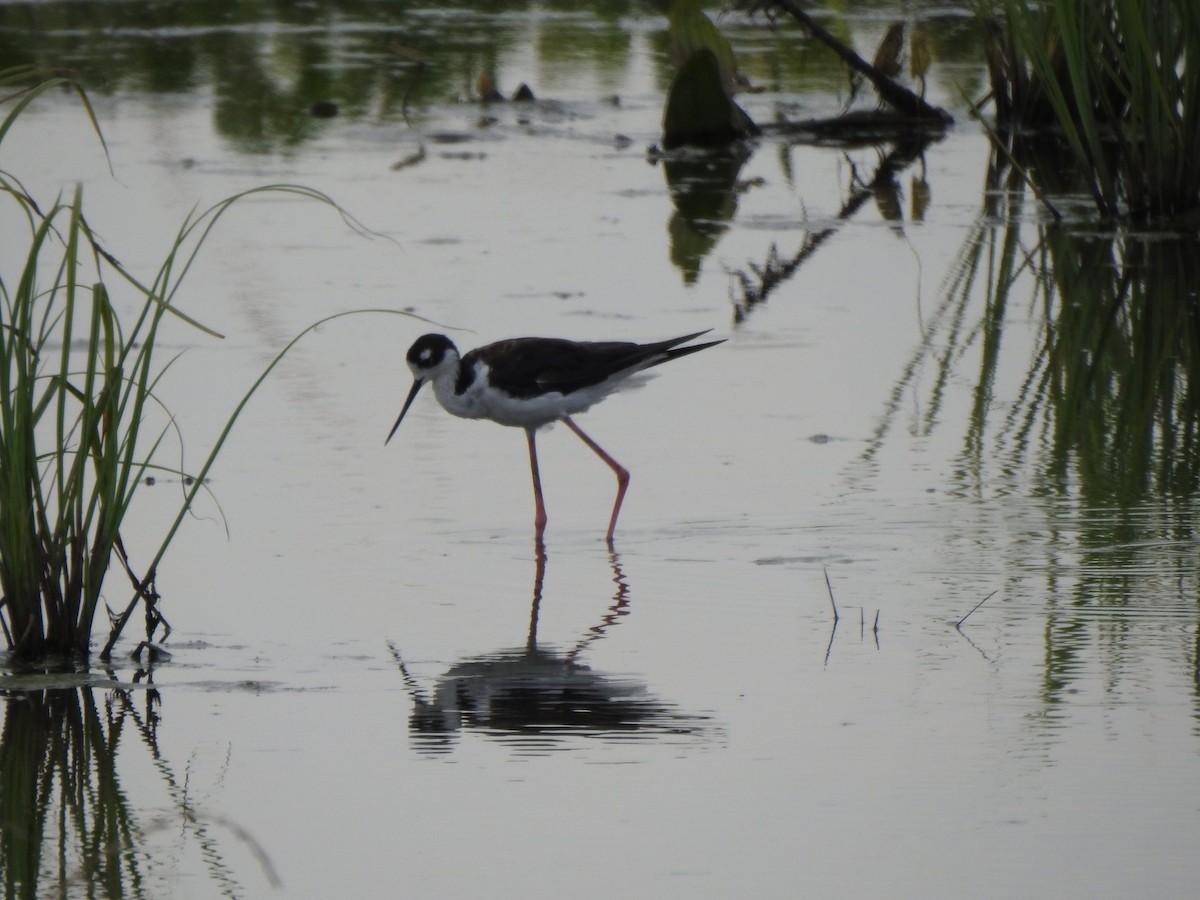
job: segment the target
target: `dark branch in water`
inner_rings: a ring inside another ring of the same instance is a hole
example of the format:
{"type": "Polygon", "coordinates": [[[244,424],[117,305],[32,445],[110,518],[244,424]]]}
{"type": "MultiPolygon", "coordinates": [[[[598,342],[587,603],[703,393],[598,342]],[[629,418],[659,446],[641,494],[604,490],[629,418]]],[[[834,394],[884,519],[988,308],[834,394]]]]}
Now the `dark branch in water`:
{"type": "Polygon", "coordinates": [[[826,45],[853,70],[861,74],[870,81],[882,99],[894,108],[913,118],[949,124],[954,120],[945,110],[932,106],[875,66],[865,60],[830,33],[803,11],[795,0],[763,0],[748,4],[748,9],[751,14],[761,9],[785,11],[810,32],[812,36],[826,45]]]}

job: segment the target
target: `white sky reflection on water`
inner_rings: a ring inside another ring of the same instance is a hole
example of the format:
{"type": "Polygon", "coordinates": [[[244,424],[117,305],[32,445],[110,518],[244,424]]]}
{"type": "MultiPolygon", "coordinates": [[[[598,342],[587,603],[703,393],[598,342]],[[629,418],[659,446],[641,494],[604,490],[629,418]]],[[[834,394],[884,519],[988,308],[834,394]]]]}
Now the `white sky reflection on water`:
{"type": "MultiPolygon", "coordinates": [[[[900,394],[886,437],[868,448],[979,212],[987,142],[965,121],[925,154],[932,204],[901,236],[868,204],[738,328],[732,328],[729,276],[775,244],[790,253],[809,224],[832,222],[847,192],[847,162],[838,150],[792,149],[790,185],[779,161],[784,150],[761,145],[741,173],[739,211],[687,287],[668,256],[672,210],[661,167],[646,163],[644,146],[657,137],[658,99],[647,45],[635,33],[633,63],[621,79],[609,73],[546,77],[524,47],[508,64],[584,112],[525,129],[505,119],[481,136],[476,107],[445,107],[430,117],[429,131],[464,131],[461,145],[426,143],[427,161],[403,171],[388,168],[412,151],[417,137],[403,125],[332,121],[323,137],[286,155],[237,155],[212,133],[204,99],[96,101],[117,177],[111,178],[76,108],[63,101],[35,106],[4,144],[4,166],[37,190],[84,181],[91,224],[124,263],[141,271],[161,260],[168,237],[194,205],[264,182],[298,181],[333,195],[368,228],[386,236],[367,239],[310,203],[256,200],[236,209],[214,235],[183,292],[182,307],[228,336],[220,343],[173,325],[167,344],[187,348],[163,389],[194,466],[247,386],[288,339],[321,315],[361,307],[409,308],[449,326],[461,347],[522,333],[649,340],[711,327],[729,343],[661,370],[646,389],[610,399],[583,419],[589,431],[634,473],[617,536],[622,599],[602,539],[613,489],[611,474],[566,429],[539,440],[549,517],[537,645],[559,663],[592,634],[577,655],[578,669],[531,674],[510,651],[504,675],[545,711],[550,696],[570,710],[570,689],[616,701],[628,690],[647,704],[649,734],[635,738],[605,728],[552,728],[547,736],[483,714],[500,652],[524,647],[535,592],[526,445],[519,431],[448,418],[429,396],[382,445],[409,383],[402,353],[426,325],[390,315],[347,317],[306,338],[251,403],[212,474],[229,541],[211,503],[187,524],[159,573],[175,658],[154,675],[163,695],[157,746],[203,811],[237,824],[260,844],[283,880],[282,896],[892,897],[1189,895],[1198,874],[1195,547],[1165,538],[1192,518],[1188,503],[1111,511],[1023,495],[1021,475],[992,480],[986,463],[980,491],[960,474],[974,368],[966,361],[950,378],[936,428],[919,428],[935,377],[932,366],[900,394]],[[441,739],[411,728],[415,701],[475,704],[440,721],[441,739]],[[1125,550],[1113,558],[1088,543],[1106,533],[1125,550]],[[827,570],[842,618],[832,632],[827,570]],[[955,621],[996,591],[957,631],[955,621]],[[617,92],[619,108],[592,99],[617,92]]],[[[122,748],[123,785],[152,816],[174,809],[144,746],[130,739],[122,748]]],[[[125,535],[137,565],[178,502],[168,483],[144,491],[125,535]]],[[[268,891],[247,847],[217,822],[210,830],[245,897],[268,891]]],[[[161,854],[178,853],[185,883],[163,895],[204,895],[209,874],[202,852],[151,834],[161,854]]],[[[1014,309],[1007,348],[1015,360],[1035,346],[1027,311],[1014,309]]],[[[1011,400],[1014,379],[994,385],[998,404],[1011,400]]]]}

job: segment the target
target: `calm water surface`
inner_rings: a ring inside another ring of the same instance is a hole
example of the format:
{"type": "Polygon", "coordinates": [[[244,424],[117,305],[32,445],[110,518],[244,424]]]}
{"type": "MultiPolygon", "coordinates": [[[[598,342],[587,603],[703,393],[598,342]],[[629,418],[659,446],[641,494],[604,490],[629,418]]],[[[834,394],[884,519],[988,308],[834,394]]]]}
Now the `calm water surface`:
{"type": "MultiPolygon", "coordinates": [[[[361,227],[314,203],[267,195],[236,206],[209,239],[180,300],[223,341],[172,324],[166,343],[183,352],[160,391],[186,438],[169,451],[194,470],[245,390],[289,339],[319,317],[354,309],[410,310],[449,329],[463,347],[519,333],[646,340],[710,328],[729,341],[586,414],[586,428],[634,473],[612,554],[602,541],[613,490],[611,474],[564,428],[540,440],[549,518],[544,558],[534,548],[525,443],[520,432],[450,418],[423,396],[386,449],[382,442],[410,383],[402,353],[429,325],[385,312],[340,318],[306,337],[253,398],[211,476],[211,490],[158,572],[173,657],[134,682],[132,627],[116,668],[67,687],[8,677],[2,750],[9,766],[35,758],[51,776],[47,803],[117,811],[108,880],[134,896],[591,897],[1186,897],[1195,891],[1200,823],[1195,507],[1186,455],[1156,450],[1141,479],[1120,480],[1125,457],[1060,450],[1045,358],[1045,282],[1035,266],[1044,216],[1032,201],[1001,215],[986,195],[989,144],[961,107],[983,90],[967,11],[917,4],[937,38],[928,97],[955,111],[956,127],[873,184],[893,148],[812,147],[769,136],[736,162],[652,163],[668,73],[664,17],[641,4],[606,4],[598,16],[550,5],[310,4],[297,13],[198,3],[172,8],[133,3],[0,5],[0,40],[19,48],[35,26],[41,52],[108,79],[92,96],[114,172],[73,98],[52,96],[30,108],[0,148],[2,166],[43,197],[81,181],[90,222],[126,266],[152,274],[189,211],[261,183],[298,182],[331,194],[361,227]],[[539,103],[482,107],[468,99],[485,70],[506,93],[527,82],[539,103]],[[759,303],[746,300],[745,280],[792,258],[802,259],[759,303]],[[113,763],[73,768],[45,748],[65,743],[113,763]],[[335,118],[308,115],[317,99],[337,102],[335,118]]],[[[726,23],[758,92],[743,99],[756,120],[833,114],[846,97],[841,78],[789,23],[774,31],[733,18],[726,23]]],[[[165,479],[141,492],[124,536],[134,562],[151,554],[179,502],[179,485],[165,479]]],[[[88,893],[77,856],[59,865],[57,812],[45,820],[39,893],[88,893]]],[[[868,3],[829,21],[861,48],[873,47],[897,11],[868,3]]],[[[22,237],[20,222],[3,220],[5,247],[22,237]]],[[[128,602],[116,579],[108,602],[128,602]]]]}

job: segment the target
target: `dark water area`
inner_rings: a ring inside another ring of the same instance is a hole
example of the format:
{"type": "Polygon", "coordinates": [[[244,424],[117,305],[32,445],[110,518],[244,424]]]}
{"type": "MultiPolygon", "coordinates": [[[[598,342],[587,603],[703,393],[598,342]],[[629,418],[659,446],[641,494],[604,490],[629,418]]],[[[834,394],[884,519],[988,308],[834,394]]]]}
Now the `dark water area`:
{"type": "MultiPolygon", "coordinates": [[[[0,51],[9,62],[74,74],[85,87],[104,147],[76,93],[55,91],[34,101],[0,141],[0,167],[45,200],[81,184],[89,223],[127,267],[149,281],[188,214],[261,184],[300,183],[333,197],[349,217],[291,194],[256,194],[230,209],[198,254],[177,303],[223,340],[171,321],[161,337],[174,361],[148,414],[172,466],[194,471],[246,390],[292,338],[318,319],[344,312],[298,342],[250,401],[158,572],[161,610],[174,629],[152,661],[136,615],[110,663],[0,674],[0,864],[6,896],[495,896],[759,897],[1190,896],[1200,872],[1200,625],[1197,614],[1197,240],[1185,225],[1140,231],[1101,220],[1066,180],[1045,204],[967,108],[988,91],[980,24],[968,7],[858,2],[810,9],[822,25],[869,58],[894,20],[921,26],[932,50],[924,97],[954,117],[949,128],[914,138],[837,140],[792,126],[878,105],[829,52],[784,17],[711,12],[752,87],[736,99],[766,133],[730,152],[661,154],[663,105],[674,73],[665,7],[647,3],[49,3],[0,3],[0,51]],[[518,430],[453,419],[422,395],[386,448],[383,441],[412,381],[403,354],[420,333],[445,329],[463,349],[521,334],[648,341],[707,329],[726,343],[666,367],[651,384],[591,409],[580,423],[634,474],[613,549],[604,546],[613,475],[563,427],[538,436],[549,521],[544,548],[534,544],[526,440],[518,430]]],[[[139,489],[122,531],[134,567],[154,552],[182,497],[180,480],[164,476],[139,489]]],[[[29,237],[23,214],[0,212],[0,277],[10,286],[29,237]]],[[[115,610],[130,602],[126,582],[112,577],[104,601],[115,610]]],[[[134,307],[114,279],[109,288],[123,316],[134,307]]]]}

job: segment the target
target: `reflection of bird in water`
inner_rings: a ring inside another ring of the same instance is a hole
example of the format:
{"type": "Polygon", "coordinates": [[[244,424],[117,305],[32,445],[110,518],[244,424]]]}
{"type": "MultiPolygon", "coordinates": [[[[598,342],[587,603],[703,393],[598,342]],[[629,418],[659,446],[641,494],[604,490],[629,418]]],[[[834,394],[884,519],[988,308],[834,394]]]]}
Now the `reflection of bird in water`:
{"type": "Polygon", "coordinates": [[[544,546],[538,540],[531,617],[525,646],[467,658],[451,666],[438,680],[430,697],[411,677],[395,644],[388,643],[414,703],[409,727],[418,748],[432,753],[449,750],[460,731],[476,730],[533,753],[563,747],[571,738],[595,738],[611,741],[666,739],[683,741],[711,735],[715,730],[705,716],[688,715],[650,694],[646,685],[637,679],[600,673],[578,661],[584,649],[629,613],[628,587],[616,553],[609,554],[616,591],[600,622],[566,652],[550,649],[537,644],[537,626],[546,561],[544,546]]]}
{"type": "Polygon", "coordinates": [[[446,411],[463,418],[485,418],[503,425],[524,427],[527,434],[536,506],[535,523],[536,536],[541,539],[547,519],[542,495],[534,437],[537,429],[560,419],[586,443],[617,475],[618,489],[606,534],[610,546],[630,474],[572,421],[572,414],[583,412],[613,392],[643,380],[635,377],[646,369],[718,344],[720,340],[680,347],[707,332],[700,332],[645,345],[629,342],[579,342],[550,338],[523,338],[499,341],[461,355],[449,337],[430,333],[417,340],[407,353],[407,362],[415,380],[387,441],[392,437],[421,387],[431,380],[437,400],[446,411]]]}

